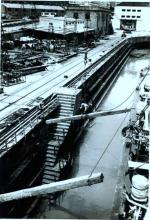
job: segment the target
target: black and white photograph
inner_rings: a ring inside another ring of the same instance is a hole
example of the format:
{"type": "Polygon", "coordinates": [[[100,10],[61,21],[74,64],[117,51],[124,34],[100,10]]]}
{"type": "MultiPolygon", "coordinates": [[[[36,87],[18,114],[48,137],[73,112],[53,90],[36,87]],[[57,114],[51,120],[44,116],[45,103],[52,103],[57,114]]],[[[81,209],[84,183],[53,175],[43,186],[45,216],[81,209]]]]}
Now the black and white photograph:
{"type": "Polygon", "coordinates": [[[0,219],[88,219],[111,220],[150,220],[150,154],[149,150],[150,144],[150,0],[74,0],[1,0],[1,52],[0,97],[0,219]]]}

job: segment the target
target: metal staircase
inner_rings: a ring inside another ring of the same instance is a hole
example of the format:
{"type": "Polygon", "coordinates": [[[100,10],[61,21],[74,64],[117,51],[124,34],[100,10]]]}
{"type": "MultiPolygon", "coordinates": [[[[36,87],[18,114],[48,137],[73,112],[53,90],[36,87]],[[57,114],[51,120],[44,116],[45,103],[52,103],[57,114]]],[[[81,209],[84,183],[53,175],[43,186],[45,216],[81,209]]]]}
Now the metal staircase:
{"type": "MultiPolygon", "coordinates": [[[[59,122],[61,123],[57,123],[54,127],[54,131],[52,135],[52,137],[47,146],[45,161],[42,184],[46,184],[57,181],[60,179],[60,172],[66,164],[64,160],[63,161],[59,160],[57,164],[57,155],[61,145],[63,143],[68,132],[71,124],[71,122],[59,122]]],[[[76,95],[74,94],[58,94],[58,98],[60,105],[60,110],[58,116],[58,117],[62,117],[69,116],[73,115],[74,111],[74,107],[76,102],[76,95]]]]}

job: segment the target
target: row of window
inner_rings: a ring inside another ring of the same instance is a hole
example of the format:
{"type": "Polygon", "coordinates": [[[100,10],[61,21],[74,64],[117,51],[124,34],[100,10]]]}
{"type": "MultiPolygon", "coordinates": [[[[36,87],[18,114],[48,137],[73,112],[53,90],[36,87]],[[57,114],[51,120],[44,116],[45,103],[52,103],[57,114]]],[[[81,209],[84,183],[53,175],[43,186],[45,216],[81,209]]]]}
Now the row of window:
{"type": "MultiPolygon", "coordinates": [[[[74,20],[73,22],[66,22],[66,26],[67,25],[75,24],[74,20]]],[[[84,24],[84,21],[77,21],[78,24],[84,24]]]]}
{"type": "Polygon", "coordinates": [[[126,15],[128,16],[122,15],[121,16],[122,18],[126,18],[124,17],[129,18],[141,18],[141,16],[132,16],[126,15]]]}
{"type": "Polygon", "coordinates": [[[126,12],[124,11],[131,12],[129,11],[136,12],[141,12],[141,9],[135,10],[137,9],[131,9],[133,10],[129,9],[122,9],[122,11],[126,12]]]}

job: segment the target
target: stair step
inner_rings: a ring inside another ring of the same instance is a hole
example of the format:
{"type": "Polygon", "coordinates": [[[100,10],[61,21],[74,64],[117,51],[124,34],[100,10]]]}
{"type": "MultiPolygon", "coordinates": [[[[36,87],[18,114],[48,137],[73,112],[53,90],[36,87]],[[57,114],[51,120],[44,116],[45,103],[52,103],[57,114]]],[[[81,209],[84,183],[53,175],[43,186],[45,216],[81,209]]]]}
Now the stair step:
{"type": "Polygon", "coordinates": [[[54,180],[46,179],[45,179],[43,177],[42,184],[48,184],[56,182],[54,180]]]}
{"type": "Polygon", "coordinates": [[[70,101],[64,101],[66,102],[61,102],[60,104],[60,108],[59,108],[61,112],[62,110],[67,108],[67,110],[72,110],[74,109],[75,103],[70,101]],[[70,109],[68,109],[68,108],[69,108],[70,109]]]}
{"type": "Polygon", "coordinates": [[[48,179],[49,181],[49,179],[53,180],[54,178],[54,180],[57,179],[55,180],[59,179],[59,176],[61,175],[53,173],[49,174],[45,173],[44,172],[43,179],[48,179]]]}
{"type": "Polygon", "coordinates": [[[55,156],[56,159],[56,156],[59,150],[58,149],[54,151],[55,150],[49,149],[47,149],[46,152],[46,154],[50,154],[55,156]]]}
{"type": "Polygon", "coordinates": [[[60,101],[59,99],[60,107],[61,108],[63,107],[61,106],[74,105],[75,101],[76,100],[66,99],[61,99],[60,101]]]}
{"type": "Polygon", "coordinates": [[[55,154],[54,156],[50,154],[49,154],[47,155],[46,156],[46,160],[47,162],[51,162],[55,163],[56,159],[56,158],[55,154]]]}
{"type": "Polygon", "coordinates": [[[52,176],[59,177],[60,176],[60,172],[59,171],[55,172],[57,171],[45,170],[44,169],[44,173],[43,177],[46,175],[50,176],[48,177],[52,176]]]}
{"type": "Polygon", "coordinates": [[[46,158],[49,158],[56,159],[56,156],[55,155],[48,152],[46,154],[46,158]]]}
{"type": "Polygon", "coordinates": [[[49,142],[47,146],[47,149],[57,149],[58,148],[59,150],[59,145],[56,145],[52,144],[49,142]]]}
{"type": "Polygon", "coordinates": [[[45,167],[54,167],[55,163],[50,161],[47,161],[44,163],[45,167]]]}
{"type": "Polygon", "coordinates": [[[60,111],[59,116],[60,117],[63,115],[67,116],[68,115],[72,115],[73,113],[73,111],[65,110],[62,109],[62,111],[60,111]]]}
{"type": "Polygon", "coordinates": [[[66,123],[62,124],[56,124],[58,125],[54,126],[55,130],[56,128],[60,128],[68,130],[70,126],[70,124],[64,124],[66,123]]]}
{"type": "Polygon", "coordinates": [[[53,182],[54,181],[46,180],[48,179],[43,179],[42,182],[42,184],[49,184],[53,182]]]}
{"type": "Polygon", "coordinates": [[[63,142],[65,136],[63,134],[59,133],[55,133],[54,136],[54,138],[63,142]]]}
{"type": "Polygon", "coordinates": [[[64,100],[75,100],[76,98],[76,96],[67,95],[63,96],[65,95],[58,95],[58,99],[61,100],[59,99],[64,100]]]}
{"type": "Polygon", "coordinates": [[[54,134],[55,138],[56,136],[60,138],[64,138],[66,136],[67,132],[61,133],[62,132],[58,132],[54,134]]]}
{"type": "Polygon", "coordinates": [[[50,143],[49,141],[48,145],[52,145],[57,147],[58,145],[59,147],[59,142],[56,140],[50,140],[50,143]]]}
{"type": "Polygon", "coordinates": [[[63,109],[63,111],[62,109],[63,113],[68,114],[72,114],[73,116],[74,109],[71,110],[67,109],[63,109]]]}
{"type": "Polygon", "coordinates": [[[66,104],[65,106],[61,106],[60,113],[62,112],[69,113],[73,113],[74,109],[74,105],[73,107],[66,107],[66,104]]]}
{"type": "Polygon", "coordinates": [[[48,145],[47,147],[47,151],[48,150],[52,152],[59,150],[59,146],[48,145]]]}
{"type": "Polygon", "coordinates": [[[52,172],[58,172],[60,171],[56,171],[55,168],[56,167],[45,166],[44,171],[45,174],[45,171],[52,172]]]}
{"type": "Polygon", "coordinates": [[[72,110],[73,109],[75,104],[73,103],[61,103],[60,109],[72,110]]]}
{"type": "Polygon", "coordinates": [[[50,176],[45,175],[44,177],[43,175],[43,182],[47,181],[51,182],[55,182],[59,180],[59,178],[54,176],[48,177],[50,176]]]}
{"type": "Polygon", "coordinates": [[[55,163],[56,160],[56,156],[55,158],[47,157],[46,158],[45,162],[55,163]]]}
{"type": "MultiPolygon", "coordinates": [[[[67,125],[61,126],[63,125],[59,126],[56,126],[55,128],[55,132],[57,129],[61,132],[63,132],[64,129],[66,133],[67,132],[68,132],[70,126],[65,126],[67,125]]],[[[58,133],[59,133],[59,132],[58,131],[58,133]]]]}
{"type": "Polygon", "coordinates": [[[61,127],[57,127],[55,130],[56,133],[66,133],[64,134],[68,133],[68,129],[61,127]]]}

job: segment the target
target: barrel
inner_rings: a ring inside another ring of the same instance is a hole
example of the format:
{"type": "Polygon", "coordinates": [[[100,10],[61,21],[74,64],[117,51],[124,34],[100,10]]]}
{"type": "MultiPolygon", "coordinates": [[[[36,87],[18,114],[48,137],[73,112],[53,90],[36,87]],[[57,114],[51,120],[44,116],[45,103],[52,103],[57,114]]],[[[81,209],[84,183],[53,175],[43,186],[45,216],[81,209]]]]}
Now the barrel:
{"type": "Polygon", "coordinates": [[[131,194],[131,198],[138,202],[147,202],[148,194],[148,180],[145,176],[141,175],[134,175],[132,178],[132,183],[131,194]]]}

